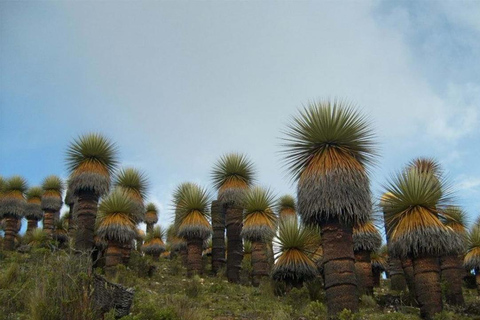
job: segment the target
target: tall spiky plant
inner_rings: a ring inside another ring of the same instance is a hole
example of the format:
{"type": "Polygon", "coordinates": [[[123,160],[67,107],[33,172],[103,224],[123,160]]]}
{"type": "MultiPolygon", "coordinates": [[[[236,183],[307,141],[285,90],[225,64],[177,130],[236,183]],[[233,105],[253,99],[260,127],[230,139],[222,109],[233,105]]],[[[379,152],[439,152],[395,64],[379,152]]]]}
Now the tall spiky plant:
{"type": "Polygon", "coordinates": [[[165,236],[165,230],[160,226],[155,226],[152,232],[147,234],[145,238],[144,245],[143,243],[142,249],[145,253],[152,256],[158,262],[160,254],[164,252],[166,249],[163,239],[165,236]]]}
{"type": "Polygon", "coordinates": [[[475,224],[468,233],[466,239],[466,249],[467,247],[466,254],[464,260],[464,265],[468,270],[472,270],[475,272],[478,295],[480,295],[480,224],[475,224]]]}
{"type": "Polygon", "coordinates": [[[245,194],[245,198],[243,202],[245,207],[244,214],[243,228],[241,233],[242,237],[252,243],[252,258],[251,260],[253,272],[252,282],[253,286],[258,286],[262,278],[269,275],[269,265],[267,255],[267,242],[272,240],[275,234],[277,225],[277,218],[272,209],[274,204],[274,195],[269,189],[265,189],[257,186],[252,188],[245,194]]]}
{"type": "Polygon", "coordinates": [[[154,203],[150,203],[146,206],[145,221],[145,222],[147,226],[147,233],[149,233],[153,231],[153,227],[158,221],[158,214],[159,212],[157,208],[154,203]]]}
{"type": "Polygon", "coordinates": [[[365,294],[373,296],[373,289],[374,285],[371,260],[371,253],[374,252],[380,248],[382,241],[381,236],[372,219],[364,223],[356,225],[353,230],[354,253],[355,257],[355,266],[358,283],[358,290],[360,295],[365,294]]]}
{"type": "Polygon", "coordinates": [[[114,179],[114,186],[122,190],[130,197],[133,202],[135,206],[135,211],[137,211],[135,215],[140,219],[137,222],[142,222],[144,219],[145,211],[144,200],[145,200],[149,184],[146,174],[134,168],[125,168],[119,170],[114,179]]]}
{"type": "Polygon", "coordinates": [[[236,153],[232,153],[221,156],[214,166],[212,173],[213,182],[215,187],[218,191],[218,198],[225,213],[225,223],[227,232],[227,277],[229,281],[235,283],[239,282],[241,265],[243,258],[243,244],[241,236],[243,215],[243,200],[246,192],[254,182],[254,171],[253,164],[245,155],[236,153]]]}
{"type": "Polygon", "coordinates": [[[207,191],[198,185],[192,185],[184,190],[178,204],[178,215],[177,226],[178,236],[185,239],[187,243],[187,271],[189,276],[203,273],[202,256],[203,242],[212,235],[212,228],[209,221],[210,216],[209,205],[210,200],[207,191]]]}
{"type": "Polygon", "coordinates": [[[287,283],[287,290],[293,287],[301,288],[304,282],[312,279],[316,277],[318,272],[317,267],[314,262],[310,257],[317,249],[320,241],[318,231],[313,228],[306,227],[298,224],[297,220],[291,219],[280,220],[278,236],[275,241],[279,247],[278,257],[272,270],[272,278],[276,281],[281,281],[287,283]]]}
{"type": "Polygon", "coordinates": [[[444,255],[440,256],[441,277],[442,281],[445,285],[445,294],[446,302],[451,305],[455,305],[459,306],[464,304],[464,299],[462,289],[462,282],[465,272],[463,266],[463,253],[465,250],[465,239],[467,232],[467,215],[460,207],[452,206],[448,206],[442,213],[442,221],[446,227],[450,229],[451,242],[459,245],[451,251],[444,255]]]}
{"type": "Polygon", "coordinates": [[[367,168],[375,158],[373,135],[366,118],[356,111],[354,106],[341,100],[312,102],[296,116],[288,127],[283,151],[286,163],[293,177],[297,182],[297,206],[302,220],[306,223],[320,226],[324,253],[325,284],[328,312],[330,316],[335,316],[344,309],[358,312],[358,299],[353,250],[352,230],[354,225],[366,221],[372,210],[370,186],[367,168]]]}
{"type": "Polygon", "coordinates": [[[70,172],[69,185],[69,190],[76,198],[75,212],[74,215],[76,219],[77,227],[75,231],[75,248],[84,251],[88,251],[92,249],[94,244],[94,229],[97,211],[99,197],[106,195],[109,192],[111,176],[117,164],[117,150],[114,144],[102,135],[93,133],[81,136],[70,145],[67,151],[67,164],[70,172]]]}
{"type": "Polygon", "coordinates": [[[296,206],[295,200],[293,196],[289,195],[284,195],[278,199],[277,206],[279,214],[279,219],[284,220],[282,219],[292,218],[297,219],[296,206]]]}
{"type": "Polygon", "coordinates": [[[373,278],[373,283],[374,287],[379,287],[380,285],[380,280],[381,274],[382,272],[386,272],[388,268],[388,250],[386,245],[382,245],[378,250],[372,252],[371,255],[371,262],[373,278]]]}
{"type": "Polygon", "coordinates": [[[43,213],[41,205],[43,190],[41,187],[30,187],[26,193],[26,197],[27,201],[25,212],[25,217],[27,220],[27,233],[31,233],[36,229],[38,225],[38,221],[43,218],[43,213]]]}
{"type": "Polygon", "coordinates": [[[117,265],[122,263],[123,254],[122,249],[124,245],[133,241],[137,235],[136,230],[136,222],[139,217],[135,205],[127,193],[121,190],[116,189],[100,202],[96,224],[96,232],[100,239],[107,242],[107,246],[105,256],[105,268],[108,270],[117,265]]]}
{"type": "MultiPolygon", "coordinates": [[[[395,256],[388,254],[387,257],[388,267],[386,275],[390,280],[390,289],[396,291],[406,291],[407,283],[405,272],[404,273],[403,266],[406,264],[402,264],[401,259],[395,256]]],[[[386,213],[383,210],[383,217],[386,237],[387,243],[387,251],[390,251],[391,242],[387,229],[386,213]]],[[[388,193],[383,194],[380,201],[380,207],[384,208],[388,199],[393,196],[392,194],[387,192],[388,193]]],[[[412,260],[409,258],[410,262],[412,260]]]]}
{"type": "Polygon", "coordinates": [[[172,240],[172,251],[174,257],[178,253],[182,260],[184,266],[187,267],[187,245],[186,240],[178,236],[178,228],[180,216],[179,205],[185,191],[186,190],[194,186],[194,184],[190,182],[186,182],[179,184],[176,188],[173,193],[173,204],[175,212],[174,221],[171,232],[174,232],[171,238],[172,240]]]}
{"type": "Polygon", "coordinates": [[[451,236],[450,231],[441,221],[439,217],[441,211],[450,201],[450,192],[444,181],[434,174],[409,167],[405,172],[398,174],[389,181],[385,189],[393,195],[383,202],[383,209],[386,216],[387,232],[391,241],[390,254],[399,257],[408,257],[412,258],[415,283],[415,292],[420,308],[422,317],[429,319],[433,317],[435,313],[441,312],[443,308],[440,281],[440,268],[437,256],[449,253],[458,245],[451,236]]]}
{"type": "Polygon", "coordinates": [[[64,189],[64,185],[62,180],[58,176],[52,175],[45,178],[42,183],[43,192],[41,205],[44,212],[43,228],[48,235],[53,236],[55,229],[56,222],[58,221],[60,214],[60,210],[63,204],[62,198],[62,194],[64,189]]]}
{"type": "Polygon", "coordinates": [[[25,212],[25,208],[26,202],[25,197],[25,193],[28,187],[25,179],[19,176],[13,176],[7,180],[4,189],[4,194],[0,203],[0,220],[4,219],[5,234],[3,244],[5,250],[13,251],[15,247],[15,240],[18,230],[18,224],[21,220],[25,212]]]}

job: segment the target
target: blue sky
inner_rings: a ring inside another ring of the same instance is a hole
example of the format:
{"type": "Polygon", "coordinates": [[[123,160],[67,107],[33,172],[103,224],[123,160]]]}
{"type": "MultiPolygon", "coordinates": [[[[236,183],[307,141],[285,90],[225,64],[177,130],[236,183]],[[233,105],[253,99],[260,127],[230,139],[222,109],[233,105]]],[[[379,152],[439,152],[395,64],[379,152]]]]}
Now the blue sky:
{"type": "Polygon", "coordinates": [[[377,196],[389,176],[417,156],[435,157],[441,162],[457,192],[457,203],[465,207],[472,220],[480,213],[479,119],[480,103],[480,5],[474,1],[449,1],[275,2],[210,2],[124,1],[120,2],[2,1],[0,7],[0,176],[21,174],[33,185],[38,185],[45,176],[53,174],[66,178],[65,153],[68,144],[80,134],[92,131],[104,133],[119,145],[122,165],[136,167],[146,172],[151,180],[149,199],[161,207],[160,223],[165,226],[172,220],[170,205],[172,191],[179,182],[194,181],[211,188],[210,172],[215,161],[224,153],[234,151],[247,153],[257,166],[259,184],[271,187],[279,194],[296,192],[283,167],[280,155],[282,131],[299,108],[313,100],[332,97],[343,97],[355,102],[370,117],[378,137],[380,156],[377,166],[372,169],[372,189],[377,196]]]}

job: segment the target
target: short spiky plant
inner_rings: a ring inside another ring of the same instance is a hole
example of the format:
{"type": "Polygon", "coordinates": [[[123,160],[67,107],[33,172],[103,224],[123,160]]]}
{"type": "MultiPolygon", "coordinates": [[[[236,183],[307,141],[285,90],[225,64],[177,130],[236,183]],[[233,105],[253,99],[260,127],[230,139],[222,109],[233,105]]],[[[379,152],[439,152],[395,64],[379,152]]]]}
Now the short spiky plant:
{"type": "Polygon", "coordinates": [[[145,208],[143,202],[146,196],[147,191],[149,184],[146,174],[136,169],[132,168],[127,168],[119,170],[114,179],[114,186],[121,189],[130,196],[134,203],[140,219],[139,222],[143,219],[145,208]]]}
{"type": "Polygon", "coordinates": [[[279,213],[279,218],[282,219],[286,218],[291,217],[297,218],[296,207],[296,205],[294,197],[290,195],[285,195],[281,197],[280,197],[277,204],[277,209],[279,213]]]}
{"type": "Polygon", "coordinates": [[[25,240],[28,245],[33,247],[36,248],[48,248],[51,243],[50,237],[49,236],[44,230],[40,229],[35,229],[25,235],[26,239],[25,240]]]}
{"type": "Polygon", "coordinates": [[[458,241],[451,237],[451,230],[444,225],[439,217],[442,211],[451,200],[451,194],[448,187],[443,179],[431,172],[426,172],[410,166],[407,170],[394,176],[386,186],[387,192],[391,192],[391,196],[385,198],[382,204],[385,217],[388,237],[391,243],[389,249],[391,255],[405,259],[411,259],[413,263],[413,268],[415,287],[415,293],[419,302],[422,317],[429,318],[443,309],[440,281],[440,269],[437,256],[448,254],[458,246],[458,241]]]}
{"type": "Polygon", "coordinates": [[[41,205],[43,190],[41,187],[31,187],[26,194],[27,202],[25,212],[25,216],[28,222],[27,232],[31,232],[37,228],[38,221],[43,218],[43,213],[41,205]]]}
{"type": "Polygon", "coordinates": [[[332,101],[326,100],[315,103],[311,103],[294,118],[285,133],[283,154],[287,166],[293,177],[297,182],[297,207],[303,222],[310,224],[315,224],[321,227],[324,246],[324,262],[326,270],[330,268],[336,271],[326,274],[326,295],[329,315],[334,317],[345,308],[355,312],[358,310],[358,300],[353,253],[352,231],[353,225],[366,221],[372,210],[372,200],[367,166],[371,165],[376,155],[374,148],[374,136],[366,118],[356,111],[354,106],[344,101],[336,100],[332,101]],[[332,279],[341,279],[340,283],[332,281],[332,279]],[[340,263],[342,268],[332,266],[340,263]],[[344,298],[340,301],[336,298],[340,296],[344,298]],[[339,238],[338,233],[344,233],[339,238]]]}
{"type": "Polygon", "coordinates": [[[42,198],[42,209],[45,210],[57,211],[61,209],[63,203],[62,200],[62,194],[64,190],[64,183],[58,176],[52,175],[45,178],[42,183],[42,187],[44,191],[42,198]]]}
{"type": "Polygon", "coordinates": [[[206,190],[197,185],[192,185],[186,188],[182,194],[182,198],[179,200],[177,212],[178,216],[176,228],[178,232],[178,236],[185,239],[187,243],[187,270],[189,275],[198,274],[202,274],[202,249],[203,241],[212,235],[212,229],[209,220],[210,216],[209,207],[210,198],[206,190]]]}
{"type": "Polygon", "coordinates": [[[439,178],[442,176],[443,172],[440,165],[436,159],[432,158],[416,158],[409,163],[407,167],[407,170],[411,169],[415,169],[419,171],[420,173],[431,174],[439,178]]]}
{"type": "Polygon", "coordinates": [[[289,219],[279,222],[279,229],[278,238],[275,240],[279,247],[279,255],[272,270],[272,278],[277,281],[286,282],[288,286],[301,287],[303,282],[314,278],[317,274],[317,267],[313,261],[309,256],[313,254],[316,250],[320,241],[318,233],[315,229],[299,225],[298,222],[292,219],[289,219]]]}
{"type": "Polygon", "coordinates": [[[214,185],[218,192],[218,199],[225,213],[225,222],[227,233],[228,244],[227,261],[227,277],[229,281],[236,283],[240,281],[240,268],[243,257],[243,244],[241,236],[243,215],[242,205],[244,196],[246,192],[253,183],[255,172],[253,164],[245,155],[236,153],[231,153],[222,156],[215,165],[212,174],[214,185]]]}
{"type": "Polygon", "coordinates": [[[150,203],[146,206],[145,221],[146,225],[147,223],[147,233],[153,231],[153,225],[157,223],[158,221],[158,215],[159,211],[155,205],[156,204],[150,203]]]}
{"type": "Polygon", "coordinates": [[[371,261],[371,253],[377,250],[381,245],[382,241],[381,236],[374,224],[373,220],[370,220],[364,223],[356,225],[353,230],[353,236],[355,260],[355,266],[358,283],[357,284],[360,295],[361,294],[373,295],[374,280],[373,277],[371,261]]]}
{"type": "Polygon", "coordinates": [[[77,193],[82,190],[93,192],[98,196],[104,195],[108,192],[110,184],[110,178],[118,162],[117,157],[117,149],[115,145],[102,135],[94,133],[81,136],[72,143],[67,151],[67,164],[70,172],[69,187],[73,193],[77,193]]]}
{"type": "Polygon", "coordinates": [[[145,238],[144,245],[143,243],[142,249],[147,255],[152,255],[155,260],[158,260],[160,254],[164,252],[166,248],[163,239],[165,236],[165,230],[160,226],[155,226],[152,232],[148,234],[145,238]]]}
{"type": "Polygon", "coordinates": [[[5,229],[4,246],[4,250],[14,250],[15,244],[15,240],[18,230],[18,225],[25,212],[25,207],[26,203],[25,198],[25,193],[27,189],[27,183],[25,179],[19,176],[13,176],[7,180],[6,185],[4,188],[4,195],[0,203],[0,220],[4,219],[4,231],[5,229]]]}
{"type": "Polygon", "coordinates": [[[56,222],[55,227],[55,232],[53,237],[58,243],[59,247],[62,247],[68,240],[68,222],[66,214],[65,214],[56,222]]]}
{"type": "Polygon", "coordinates": [[[244,203],[244,224],[241,234],[243,238],[252,242],[253,249],[252,254],[252,266],[253,272],[252,285],[258,286],[262,277],[268,276],[269,272],[269,266],[267,254],[267,242],[271,241],[275,234],[277,226],[277,218],[272,209],[274,202],[274,195],[269,189],[265,189],[257,186],[252,188],[245,194],[244,203]]]}

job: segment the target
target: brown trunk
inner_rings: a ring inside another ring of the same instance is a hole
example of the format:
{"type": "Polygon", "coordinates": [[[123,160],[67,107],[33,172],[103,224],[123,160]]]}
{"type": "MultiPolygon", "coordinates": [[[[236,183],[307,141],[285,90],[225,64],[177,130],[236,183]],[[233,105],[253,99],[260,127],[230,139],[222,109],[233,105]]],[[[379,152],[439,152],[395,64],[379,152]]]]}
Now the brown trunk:
{"type": "Polygon", "coordinates": [[[236,283],[240,282],[240,274],[241,266],[243,258],[243,244],[241,236],[241,233],[243,225],[243,209],[239,207],[227,206],[225,218],[226,222],[227,236],[227,251],[228,249],[227,258],[227,277],[229,282],[236,283]]]}
{"type": "Polygon", "coordinates": [[[17,233],[17,229],[18,219],[14,217],[10,216],[6,216],[5,219],[5,231],[3,245],[4,243],[4,250],[9,251],[13,251],[15,248],[15,240],[17,233]]]}
{"type": "Polygon", "coordinates": [[[187,241],[187,275],[190,277],[196,274],[200,275],[203,274],[202,261],[202,252],[203,240],[200,238],[188,238],[187,241]]]}
{"type": "Polygon", "coordinates": [[[271,270],[273,266],[275,261],[274,260],[273,244],[273,240],[269,240],[266,244],[266,250],[268,265],[268,271],[270,271],[271,270]]]}
{"type": "Polygon", "coordinates": [[[380,281],[382,270],[378,268],[373,268],[372,270],[373,282],[373,286],[376,287],[380,287],[380,281]]]}
{"type": "Polygon", "coordinates": [[[184,267],[187,267],[188,261],[188,249],[185,247],[181,247],[179,251],[179,254],[181,258],[182,263],[184,267]]]}
{"type": "Polygon", "coordinates": [[[147,223],[146,226],[146,233],[149,234],[153,232],[153,225],[155,224],[147,223]]]}
{"type": "Polygon", "coordinates": [[[51,237],[53,236],[55,225],[55,211],[49,210],[45,210],[43,221],[43,230],[51,237]]]}
{"type": "Polygon", "coordinates": [[[251,262],[253,271],[252,286],[258,287],[262,278],[269,276],[269,266],[267,254],[267,247],[265,242],[256,241],[252,243],[252,247],[251,262]]]}
{"type": "Polygon", "coordinates": [[[413,304],[416,305],[416,302],[415,283],[413,265],[413,261],[411,257],[401,258],[401,263],[405,278],[408,287],[410,299],[413,304]]]}
{"type": "Polygon", "coordinates": [[[75,249],[82,251],[89,251],[93,249],[94,243],[94,235],[95,221],[97,213],[98,197],[94,192],[84,190],[86,191],[81,191],[76,194],[77,200],[75,207],[75,211],[77,226],[75,233],[75,249]]]}
{"type": "Polygon", "coordinates": [[[420,309],[421,317],[425,319],[432,319],[436,313],[442,312],[443,308],[442,295],[440,281],[440,268],[438,258],[434,256],[418,256],[413,259],[413,263],[415,284],[415,290],[420,309]]]}
{"type": "Polygon", "coordinates": [[[462,261],[460,260],[458,255],[450,255],[441,257],[441,275],[442,281],[445,285],[445,296],[447,304],[459,306],[464,304],[464,299],[462,290],[463,270],[462,261]]]}
{"type": "Polygon", "coordinates": [[[122,263],[126,265],[128,264],[130,257],[132,248],[132,244],[130,243],[125,243],[123,244],[122,245],[122,263]]]}
{"type": "Polygon", "coordinates": [[[38,220],[31,218],[29,219],[27,219],[27,233],[31,233],[35,230],[37,229],[38,225],[38,220]]]}
{"type": "Polygon", "coordinates": [[[212,238],[212,271],[215,275],[225,264],[225,212],[218,200],[213,200],[211,206],[211,212],[213,233],[212,238]]]}
{"type": "Polygon", "coordinates": [[[369,295],[373,296],[373,276],[372,271],[371,260],[370,256],[371,252],[369,251],[362,250],[354,253],[355,259],[355,269],[357,278],[357,282],[358,290],[359,295],[369,295]]]}
{"type": "Polygon", "coordinates": [[[402,267],[401,260],[397,258],[393,258],[391,256],[388,260],[389,270],[389,276],[391,281],[390,284],[391,290],[398,291],[405,291],[407,286],[406,280],[402,267]]]}
{"type": "Polygon", "coordinates": [[[477,290],[478,295],[480,295],[480,268],[476,268],[478,269],[475,269],[475,275],[477,290]]]}
{"type": "Polygon", "coordinates": [[[122,263],[122,245],[119,243],[115,241],[108,241],[108,243],[105,254],[105,272],[110,276],[114,276],[115,274],[114,270],[116,266],[122,263]]]}
{"type": "Polygon", "coordinates": [[[75,214],[76,214],[74,210],[75,208],[74,204],[71,204],[69,212],[68,225],[68,237],[71,238],[73,237],[75,233],[76,223],[76,218],[75,214]]]}
{"type": "Polygon", "coordinates": [[[325,281],[325,290],[329,317],[336,317],[338,313],[346,309],[356,312],[358,311],[358,305],[357,282],[355,272],[355,260],[353,250],[352,227],[342,226],[337,219],[332,219],[321,223],[321,234],[322,238],[325,281]]]}

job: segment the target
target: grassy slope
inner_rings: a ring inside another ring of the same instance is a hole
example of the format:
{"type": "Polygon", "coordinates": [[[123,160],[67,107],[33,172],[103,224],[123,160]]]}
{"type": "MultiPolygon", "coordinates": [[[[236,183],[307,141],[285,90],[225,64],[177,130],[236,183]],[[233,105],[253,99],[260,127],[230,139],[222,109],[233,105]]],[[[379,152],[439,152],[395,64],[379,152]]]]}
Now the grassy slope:
{"type": "MultiPolygon", "coordinates": [[[[128,268],[119,266],[115,281],[136,289],[135,298],[131,314],[124,320],[171,319],[203,320],[212,319],[220,320],[235,319],[292,319],[313,320],[326,318],[326,309],[323,303],[323,292],[315,285],[299,290],[295,289],[285,296],[280,297],[274,296],[272,285],[267,281],[257,288],[246,285],[229,284],[222,276],[187,279],[184,270],[179,261],[162,259],[157,263],[134,253],[128,268]],[[310,296],[319,300],[311,302],[310,296]]],[[[79,257],[73,257],[63,252],[53,254],[46,250],[37,250],[29,254],[9,253],[0,254],[0,319],[93,319],[88,303],[83,294],[88,282],[89,276],[86,259],[79,257]]],[[[403,298],[397,295],[393,296],[383,287],[376,291],[377,301],[365,296],[362,302],[360,314],[353,317],[346,312],[342,319],[418,319],[418,309],[402,305],[403,298]],[[396,307],[390,304],[390,300],[397,300],[396,307]],[[377,302],[385,306],[379,308],[377,302]]],[[[466,290],[467,311],[451,310],[441,315],[438,319],[480,319],[475,313],[480,310],[480,301],[473,290],[466,290]]],[[[248,283],[248,270],[244,270],[243,281],[248,283]]],[[[111,313],[105,319],[113,319],[111,313]]]]}

